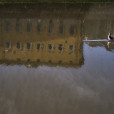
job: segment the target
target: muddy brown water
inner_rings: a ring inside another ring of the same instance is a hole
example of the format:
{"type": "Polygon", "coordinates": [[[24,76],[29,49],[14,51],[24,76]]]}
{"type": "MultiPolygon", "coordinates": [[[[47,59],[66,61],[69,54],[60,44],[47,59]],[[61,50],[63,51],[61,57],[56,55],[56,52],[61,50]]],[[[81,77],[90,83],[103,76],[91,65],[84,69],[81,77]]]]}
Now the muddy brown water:
{"type": "Polygon", "coordinates": [[[68,114],[113,114],[114,112],[114,68],[114,42],[83,42],[83,40],[89,40],[106,39],[109,32],[111,32],[114,36],[114,4],[78,4],[74,5],[70,4],[62,5],[56,5],[56,7],[53,7],[53,4],[47,5],[42,4],[38,5],[31,4],[21,5],[23,4],[17,6],[13,5],[0,5],[0,63],[0,114],[68,114]],[[49,12],[52,8],[54,12],[49,12]]]}

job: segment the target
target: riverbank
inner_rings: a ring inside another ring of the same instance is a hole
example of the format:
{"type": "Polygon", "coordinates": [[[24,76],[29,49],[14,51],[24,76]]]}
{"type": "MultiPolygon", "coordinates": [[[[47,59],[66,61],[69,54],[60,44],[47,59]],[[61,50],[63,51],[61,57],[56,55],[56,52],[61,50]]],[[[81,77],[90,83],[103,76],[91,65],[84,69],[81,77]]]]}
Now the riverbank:
{"type": "Polygon", "coordinates": [[[97,19],[101,19],[102,21],[102,17],[105,18],[112,18],[114,17],[113,8],[113,4],[111,3],[105,4],[99,3],[84,3],[86,4],[81,3],[73,4],[65,3],[67,4],[55,3],[31,3],[33,4],[29,3],[18,4],[14,3],[15,4],[0,4],[0,17],[3,18],[21,17],[26,17],[33,18],[31,17],[38,18],[36,17],[49,18],[72,18],[83,19],[87,13],[89,15],[86,18],[92,19],[90,18],[97,19]],[[106,15],[104,15],[104,10],[105,12],[106,15]]]}
{"type": "Polygon", "coordinates": [[[0,4],[9,3],[114,3],[114,0],[9,0],[11,1],[7,0],[0,0],[0,4]]]}

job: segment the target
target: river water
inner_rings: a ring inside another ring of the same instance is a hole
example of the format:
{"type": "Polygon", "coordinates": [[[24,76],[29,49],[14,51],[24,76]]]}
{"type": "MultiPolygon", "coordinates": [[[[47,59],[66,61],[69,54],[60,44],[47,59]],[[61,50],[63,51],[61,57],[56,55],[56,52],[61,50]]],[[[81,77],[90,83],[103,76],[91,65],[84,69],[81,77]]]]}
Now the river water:
{"type": "Polygon", "coordinates": [[[5,5],[0,5],[0,114],[68,114],[110,114],[114,114],[114,88],[114,42],[83,42],[83,40],[92,40],[107,39],[108,32],[111,32],[114,36],[114,4],[56,4],[33,4],[15,5],[7,4],[5,5]]]}

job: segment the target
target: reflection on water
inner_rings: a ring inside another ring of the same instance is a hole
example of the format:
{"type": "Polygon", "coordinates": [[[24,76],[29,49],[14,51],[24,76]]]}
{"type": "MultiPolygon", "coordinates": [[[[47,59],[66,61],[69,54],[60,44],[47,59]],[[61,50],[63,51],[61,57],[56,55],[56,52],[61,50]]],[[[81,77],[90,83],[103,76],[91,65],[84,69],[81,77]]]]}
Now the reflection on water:
{"type": "MultiPolygon", "coordinates": [[[[96,19],[88,20],[85,21],[85,35],[86,33],[85,38],[87,40],[97,40],[102,39],[100,40],[104,39],[107,39],[108,38],[108,34],[111,32],[113,36],[114,34],[114,23],[113,18],[108,19],[106,18],[102,20],[101,19],[97,20],[96,19]],[[93,27],[92,27],[89,25],[93,25],[93,27]],[[90,31],[92,32],[89,32],[90,31]]],[[[114,42],[88,42],[87,44],[90,46],[94,47],[97,46],[101,46],[105,47],[108,51],[114,50],[114,42]]]]}
{"type": "Polygon", "coordinates": [[[52,5],[52,4],[47,5],[43,4],[38,5],[32,4],[34,5],[6,5],[8,10],[7,11],[4,5],[0,5],[0,74],[0,114],[44,114],[88,114],[113,114],[114,112],[113,105],[114,107],[114,98],[113,100],[114,92],[114,76],[113,78],[114,70],[114,42],[107,44],[107,42],[93,42],[83,43],[83,38],[90,39],[105,39],[110,31],[113,35],[114,33],[113,21],[114,13],[113,14],[114,9],[113,4],[75,4],[77,5],[67,4],[63,5],[57,4],[52,5]]]}
{"type": "Polygon", "coordinates": [[[81,22],[80,20],[68,19],[61,20],[57,19],[41,19],[40,22],[36,18],[28,19],[17,19],[13,18],[5,19],[7,18],[2,18],[0,23],[1,27],[1,34],[0,38],[1,42],[1,48],[0,46],[1,54],[0,59],[2,63],[18,63],[18,62],[23,63],[31,63],[36,66],[42,63],[46,63],[57,64],[81,66],[82,65],[84,60],[83,57],[83,49],[81,31],[80,33],[81,27],[81,22]]]}

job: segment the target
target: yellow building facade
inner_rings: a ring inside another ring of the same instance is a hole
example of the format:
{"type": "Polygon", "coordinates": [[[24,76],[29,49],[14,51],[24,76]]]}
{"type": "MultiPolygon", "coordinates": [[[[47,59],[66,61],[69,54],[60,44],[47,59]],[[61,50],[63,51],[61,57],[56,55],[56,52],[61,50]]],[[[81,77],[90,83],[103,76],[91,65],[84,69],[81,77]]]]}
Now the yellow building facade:
{"type": "Polygon", "coordinates": [[[17,19],[13,18],[5,19],[7,18],[1,19],[0,20],[0,60],[5,62],[6,61],[11,61],[16,63],[20,62],[24,63],[47,64],[52,64],[71,65],[81,66],[82,65],[84,60],[83,57],[83,48],[81,32],[81,23],[79,20],[71,19],[65,19],[61,20],[57,19],[41,19],[35,18],[29,19],[31,18],[17,19]]]}

